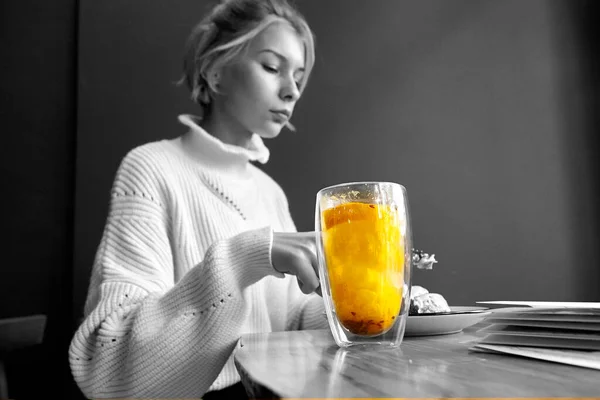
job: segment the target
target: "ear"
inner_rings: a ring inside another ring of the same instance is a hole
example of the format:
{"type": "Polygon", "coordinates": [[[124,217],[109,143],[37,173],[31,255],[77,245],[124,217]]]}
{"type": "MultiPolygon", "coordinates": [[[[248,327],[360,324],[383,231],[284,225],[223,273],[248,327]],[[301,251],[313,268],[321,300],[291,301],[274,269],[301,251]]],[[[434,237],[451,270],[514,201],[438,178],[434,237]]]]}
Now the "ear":
{"type": "Polygon", "coordinates": [[[200,90],[198,94],[198,98],[200,102],[206,105],[210,104],[215,93],[219,91],[219,85],[221,77],[221,73],[220,70],[213,70],[202,79],[203,83],[200,87],[200,90]]]}
{"type": "Polygon", "coordinates": [[[217,71],[213,73],[212,82],[213,80],[213,87],[218,88],[219,86],[221,75],[220,71],[217,71]]]}
{"type": "Polygon", "coordinates": [[[219,67],[219,68],[212,71],[211,70],[210,76],[207,77],[207,82],[211,91],[218,91],[221,87],[221,80],[223,77],[223,67],[219,67]]]}

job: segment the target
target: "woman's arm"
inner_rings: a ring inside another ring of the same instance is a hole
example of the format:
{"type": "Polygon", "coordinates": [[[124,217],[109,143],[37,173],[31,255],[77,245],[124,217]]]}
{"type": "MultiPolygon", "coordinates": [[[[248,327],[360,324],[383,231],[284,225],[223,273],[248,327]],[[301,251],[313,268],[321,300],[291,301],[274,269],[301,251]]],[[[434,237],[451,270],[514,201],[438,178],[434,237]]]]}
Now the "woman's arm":
{"type": "Polygon", "coordinates": [[[169,239],[169,216],[155,197],[130,194],[113,197],[103,237],[95,260],[86,310],[86,317],[72,339],[69,356],[73,376],[84,394],[89,397],[200,397],[207,391],[227,361],[240,335],[240,329],[248,310],[241,293],[244,289],[267,275],[284,276],[273,269],[271,262],[272,230],[268,228],[249,231],[215,243],[208,249],[202,262],[193,268],[175,285],[174,279],[172,243],[169,239]]]}

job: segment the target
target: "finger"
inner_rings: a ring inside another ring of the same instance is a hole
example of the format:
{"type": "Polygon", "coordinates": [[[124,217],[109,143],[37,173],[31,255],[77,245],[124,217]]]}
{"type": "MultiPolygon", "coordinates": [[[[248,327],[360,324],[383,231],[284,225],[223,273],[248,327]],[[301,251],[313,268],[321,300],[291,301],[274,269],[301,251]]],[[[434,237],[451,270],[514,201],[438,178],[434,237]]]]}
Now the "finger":
{"type": "Polygon", "coordinates": [[[316,273],[317,277],[319,276],[319,272],[317,254],[317,248],[315,232],[303,232],[302,236],[305,240],[304,246],[305,254],[307,258],[311,264],[315,273],[316,273]]]}
{"type": "Polygon", "coordinates": [[[309,294],[315,292],[319,287],[319,283],[314,274],[311,276],[313,277],[306,280],[303,279],[299,276],[297,276],[297,279],[300,290],[305,294],[309,294]]]}
{"type": "Polygon", "coordinates": [[[320,285],[315,291],[315,294],[316,292],[319,296],[323,297],[321,287],[320,285]]]}
{"type": "Polygon", "coordinates": [[[319,265],[317,255],[312,251],[308,251],[307,258],[311,265],[313,270],[317,277],[318,279],[319,275],[319,265]]]}
{"type": "Polygon", "coordinates": [[[320,283],[319,264],[317,254],[317,245],[316,240],[318,240],[316,236],[315,237],[315,232],[309,232],[311,237],[306,239],[308,240],[307,256],[312,266],[314,272],[318,281],[318,285],[315,291],[318,295],[322,297],[322,293],[320,283]]]}
{"type": "Polygon", "coordinates": [[[297,278],[298,285],[302,293],[309,295],[308,294],[315,292],[318,288],[319,290],[319,286],[313,283],[309,284],[304,284],[304,283],[298,276],[297,278]]]}
{"type": "Polygon", "coordinates": [[[305,245],[306,245],[310,246],[314,253],[316,250],[317,236],[315,231],[311,231],[309,232],[305,232],[299,233],[299,235],[303,240],[305,245]]]}
{"type": "Polygon", "coordinates": [[[316,274],[311,265],[307,263],[303,263],[297,266],[297,278],[299,287],[303,293],[308,294],[314,292],[319,286],[319,280],[316,274]]]}

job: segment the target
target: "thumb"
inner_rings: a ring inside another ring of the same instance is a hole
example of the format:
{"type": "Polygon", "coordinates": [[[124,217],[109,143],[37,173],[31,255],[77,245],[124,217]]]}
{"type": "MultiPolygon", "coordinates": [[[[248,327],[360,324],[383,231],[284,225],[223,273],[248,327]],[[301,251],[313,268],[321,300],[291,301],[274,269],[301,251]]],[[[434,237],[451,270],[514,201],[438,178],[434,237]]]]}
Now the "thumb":
{"type": "Polygon", "coordinates": [[[323,297],[322,292],[320,284],[315,291],[315,294],[316,292],[319,296],[323,297]]]}

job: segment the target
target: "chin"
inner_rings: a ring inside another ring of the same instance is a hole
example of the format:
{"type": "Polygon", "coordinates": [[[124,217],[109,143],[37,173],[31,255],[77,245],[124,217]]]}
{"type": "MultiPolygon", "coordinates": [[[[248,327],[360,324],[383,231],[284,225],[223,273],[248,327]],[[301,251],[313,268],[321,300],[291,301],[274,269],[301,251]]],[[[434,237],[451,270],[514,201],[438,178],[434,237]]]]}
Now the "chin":
{"type": "Polygon", "coordinates": [[[255,130],[255,133],[264,139],[269,139],[276,138],[280,134],[283,127],[281,125],[269,124],[271,126],[265,126],[260,129],[255,130]]]}

